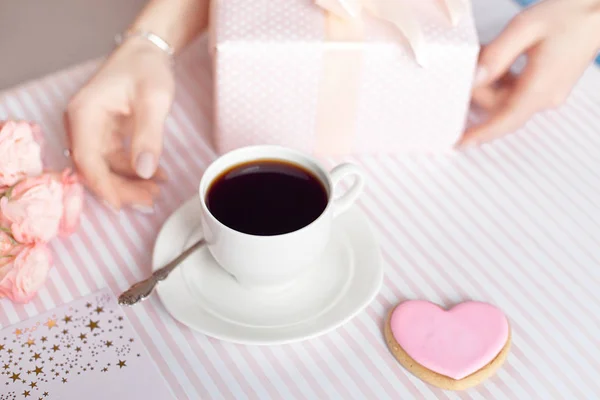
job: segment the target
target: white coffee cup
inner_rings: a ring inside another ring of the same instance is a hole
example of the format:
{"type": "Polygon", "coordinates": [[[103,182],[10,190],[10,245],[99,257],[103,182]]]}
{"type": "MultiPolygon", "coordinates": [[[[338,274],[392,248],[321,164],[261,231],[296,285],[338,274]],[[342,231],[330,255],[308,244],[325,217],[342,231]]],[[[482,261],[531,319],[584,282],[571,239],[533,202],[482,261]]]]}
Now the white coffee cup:
{"type": "Polygon", "coordinates": [[[301,152],[285,147],[265,145],[245,147],[227,153],[217,159],[207,168],[200,181],[199,194],[202,206],[202,227],[208,248],[216,261],[242,285],[251,289],[268,290],[281,290],[293,283],[296,279],[309,270],[312,263],[322,254],[330,239],[332,222],[338,216],[350,208],[364,188],[364,176],[359,167],[349,163],[340,164],[329,172],[314,158],[301,152]],[[298,230],[280,235],[260,236],[240,232],[230,228],[217,220],[209,210],[206,201],[207,194],[212,182],[224,172],[237,165],[259,160],[280,160],[297,165],[313,173],[323,183],[328,195],[328,202],[322,214],[310,224],[298,230]],[[340,181],[349,176],[354,176],[354,181],[351,187],[341,196],[334,198],[334,189],[340,181]]]}

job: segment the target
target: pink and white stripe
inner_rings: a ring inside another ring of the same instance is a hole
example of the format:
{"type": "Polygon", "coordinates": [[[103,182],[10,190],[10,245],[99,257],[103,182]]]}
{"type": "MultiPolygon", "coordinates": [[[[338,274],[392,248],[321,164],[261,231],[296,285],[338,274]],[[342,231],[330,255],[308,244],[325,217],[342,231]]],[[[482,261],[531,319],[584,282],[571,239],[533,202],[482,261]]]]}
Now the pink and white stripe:
{"type": "MultiPolygon", "coordinates": [[[[377,299],[354,320],[321,338],[285,346],[263,347],[239,346],[205,337],[174,321],[156,298],[126,312],[177,399],[391,399],[402,398],[449,399],[505,399],[600,398],[600,382],[596,378],[600,365],[600,161],[600,91],[600,70],[589,69],[563,109],[538,115],[520,133],[481,148],[444,156],[367,156],[349,159],[363,166],[370,179],[367,191],[359,203],[379,233],[386,270],[384,285],[377,299]],[[445,392],[426,385],[405,372],[389,354],[381,337],[381,323],[388,309],[403,299],[424,298],[448,306],[468,298],[492,302],[505,311],[513,327],[514,347],[504,367],[495,377],[478,387],[462,393],[445,392]]],[[[211,76],[207,55],[193,47],[181,60],[178,70],[178,96],[166,126],[165,152],[161,163],[169,175],[182,178],[166,184],[153,214],[127,212],[115,216],[90,197],[80,231],[72,237],[52,244],[57,262],[47,285],[31,303],[22,307],[3,300],[0,304],[0,324],[4,327],[106,286],[118,293],[149,272],[151,247],[162,221],[195,192],[201,172],[215,156],[210,144],[211,76]]],[[[46,130],[48,162],[61,167],[68,162],[60,155],[65,142],[61,113],[69,97],[88,78],[98,64],[92,62],[25,85],[0,95],[0,118],[24,118],[38,120],[46,130]]]]}

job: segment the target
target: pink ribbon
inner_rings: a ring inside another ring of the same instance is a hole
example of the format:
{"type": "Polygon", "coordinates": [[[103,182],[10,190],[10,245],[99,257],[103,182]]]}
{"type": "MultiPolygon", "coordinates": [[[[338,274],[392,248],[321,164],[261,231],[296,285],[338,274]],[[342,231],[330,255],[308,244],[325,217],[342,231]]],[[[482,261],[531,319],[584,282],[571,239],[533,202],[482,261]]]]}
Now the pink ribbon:
{"type": "MultiPolygon", "coordinates": [[[[314,148],[316,153],[322,155],[334,155],[348,154],[353,151],[356,133],[356,121],[363,52],[361,46],[328,46],[323,56],[323,63],[317,107],[314,148]]],[[[407,40],[414,54],[416,63],[425,67],[427,51],[422,28],[411,5],[418,1],[440,1],[445,13],[452,24],[456,25],[467,10],[465,0],[315,0],[316,4],[327,12],[326,25],[326,35],[328,39],[338,43],[362,41],[364,35],[363,28],[363,13],[368,12],[370,16],[393,23],[407,40]]]]}
{"type": "MultiPolygon", "coordinates": [[[[427,64],[426,55],[426,46],[422,28],[419,24],[411,3],[417,1],[426,1],[424,0],[315,0],[316,4],[326,10],[330,13],[344,20],[350,20],[361,19],[364,12],[367,12],[375,18],[387,21],[393,24],[402,34],[407,40],[412,50],[418,64],[422,66],[427,64]]],[[[466,0],[429,0],[441,2],[445,13],[452,25],[456,26],[467,10],[466,0]]]]}
{"type": "MultiPolygon", "coordinates": [[[[351,153],[356,131],[355,121],[357,114],[360,80],[362,73],[362,65],[363,51],[360,46],[328,46],[323,54],[317,110],[315,132],[315,153],[319,155],[345,155],[351,153]]],[[[363,25],[361,19],[342,19],[331,13],[331,18],[326,18],[326,37],[338,43],[363,41],[363,25]]]]}

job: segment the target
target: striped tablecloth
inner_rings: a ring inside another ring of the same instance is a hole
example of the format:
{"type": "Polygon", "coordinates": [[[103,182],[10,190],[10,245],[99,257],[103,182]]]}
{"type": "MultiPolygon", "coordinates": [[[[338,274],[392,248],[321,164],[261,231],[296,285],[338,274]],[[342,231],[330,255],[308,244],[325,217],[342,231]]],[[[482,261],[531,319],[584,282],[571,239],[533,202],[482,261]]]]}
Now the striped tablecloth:
{"type": "MultiPolygon", "coordinates": [[[[385,266],[385,281],[381,292],[367,309],[346,325],[320,338],[291,345],[267,347],[242,346],[210,339],[174,321],[156,297],[126,312],[177,399],[588,399],[600,398],[600,179],[600,71],[590,68],[563,109],[536,116],[521,132],[492,144],[460,154],[431,157],[362,157],[350,159],[364,166],[370,183],[359,205],[371,219],[380,238],[385,266]],[[382,317],[399,300],[427,299],[448,307],[467,298],[491,302],[505,311],[513,327],[513,348],[504,367],[484,385],[462,393],[445,392],[429,386],[408,374],[389,353],[382,338],[382,317]]],[[[198,51],[179,66],[177,99],[168,122],[162,165],[173,179],[167,183],[152,215],[125,211],[116,216],[89,197],[80,232],[65,240],[52,242],[56,260],[47,285],[31,303],[23,307],[0,301],[0,325],[7,326],[108,285],[116,294],[149,274],[153,241],[164,219],[195,192],[201,173],[215,156],[209,143],[211,78],[206,55],[198,51]]],[[[48,162],[64,167],[62,111],[70,95],[93,73],[95,61],[0,94],[0,118],[15,117],[38,120],[46,130],[48,162]]]]}

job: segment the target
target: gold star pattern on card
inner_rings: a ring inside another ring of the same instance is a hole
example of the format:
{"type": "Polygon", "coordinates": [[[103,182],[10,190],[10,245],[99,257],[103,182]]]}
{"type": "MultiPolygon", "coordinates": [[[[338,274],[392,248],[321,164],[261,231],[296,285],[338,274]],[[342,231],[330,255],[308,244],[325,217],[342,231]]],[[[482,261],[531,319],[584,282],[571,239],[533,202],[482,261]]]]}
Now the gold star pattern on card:
{"type": "Polygon", "coordinates": [[[8,354],[12,354],[13,352],[13,350],[12,349],[8,349],[7,352],[8,354]]]}
{"type": "Polygon", "coordinates": [[[26,391],[26,390],[21,394],[25,397],[29,397],[30,395],[30,391],[26,391]]]}
{"type": "Polygon", "coordinates": [[[91,330],[89,331],[93,331],[95,329],[99,329],[99,321],[92,321],[90,318],[90,321],[88,325],[85,326],[91,330]]]}
{"type": "Polygon", "coordinates": [[[56,320],[54,319],[49,318],[48,320],[44,325],[48,327],[49,331],[50,330],[53,328],[58,326],[56,320]]]}
{"type": "Polygon", "coordinates": [[[76,376],[101,372],[106,372],[115,367],[121,369],[132,365],[128,357],[135,357],[136,352],[132,353],[133,338],[124,335],[122,331],[125,318],[107,305],[110,299],[103,301],[99,298],[72,308],[64,314],[47,316],[31,328],[20,327],[17,331],[13,328],[14,337],[6,338],[0,348],[0,372],[8,378],[8,385],[14,385],[18,390],[13,394],[18,398],[23,398],[22,392],[25,388],[31,395],[26,400],[39,398],[44,399],[49,396],[49,392],[42,393],[49,382],[68,384],[67,376],[76,376]],[[6,340],[13,340],[13,346],[19,346],[9,360],[1,358],[8,351],[7,357],[13,351],[8,349],[6,340]],[[118,360],[110,364],[102,363],[102,354],[118,360]],[[87,366],[81,362],[92,356],[87,366]],[[34,335],[35,329],[43,329],[38,335],[34,335]],[[57,332],[50,332],[53,328],[57,328],[57,332]],[[24,365],[22,359],[30,365],[24,365]],[[21,359],[17,362],[20,353],[21,359]],[[54,357],[48,357],[51,353],[54,357]]]}

